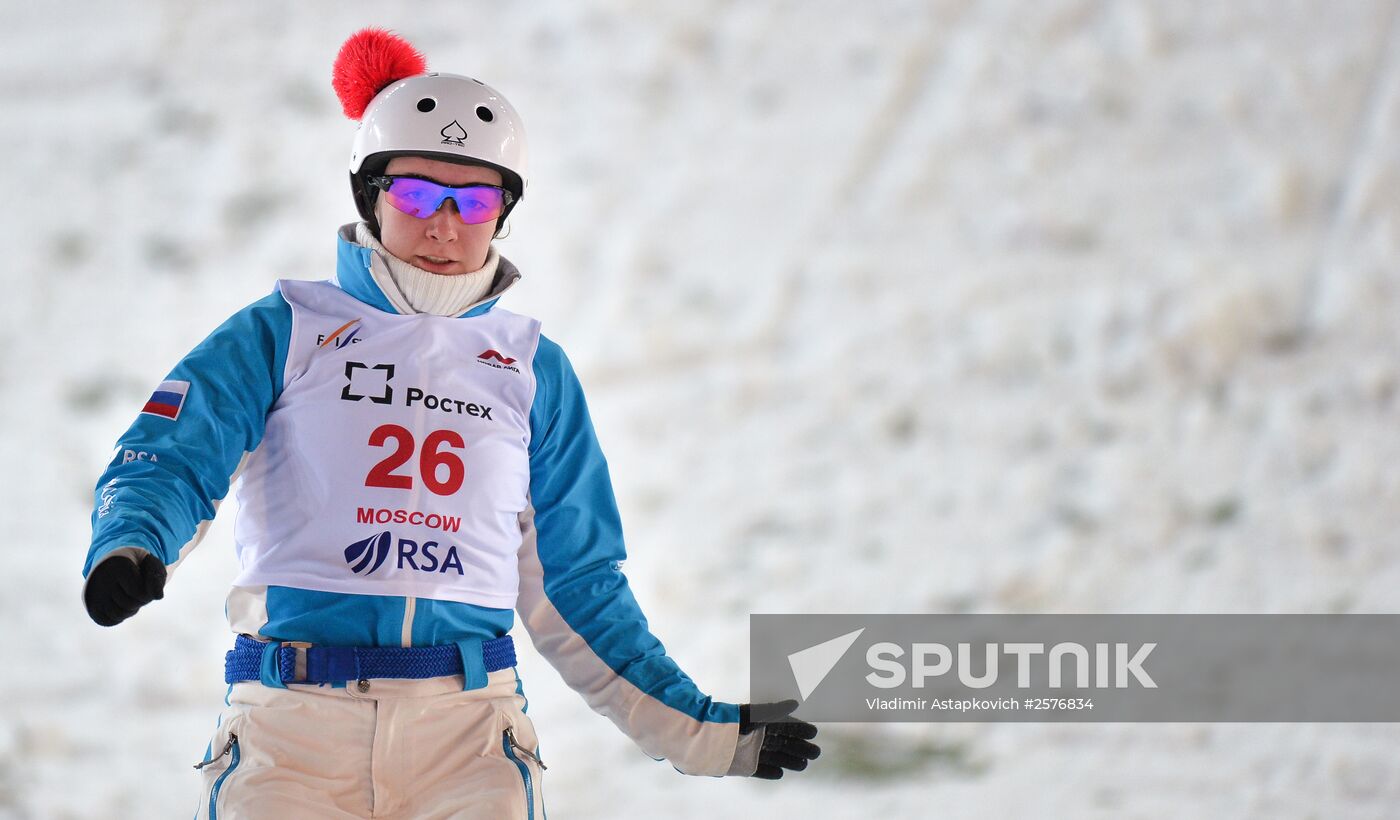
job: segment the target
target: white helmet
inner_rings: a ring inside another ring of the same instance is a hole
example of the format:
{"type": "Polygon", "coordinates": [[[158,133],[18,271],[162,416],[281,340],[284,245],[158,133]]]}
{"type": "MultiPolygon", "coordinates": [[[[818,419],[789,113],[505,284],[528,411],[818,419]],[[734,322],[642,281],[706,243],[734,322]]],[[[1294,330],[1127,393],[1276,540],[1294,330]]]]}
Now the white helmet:
{"type": "Polygon", "coordinates": [[[349,38],[337,58],[333,83],[348,116],[359,120],[349,165],[351,187],[360,215],[378,232],[372,209],[377,189],[367,184],[366,176],[380,174],[395,156],[412,155],[490,167],[502,173],[503,186],[514,195],[497,223],[501,225],[512,206],[524,197],[528,178],[526,138],[519,114],[503,96],[477,79],[459,75],[424,71],[424,59],[403,39],[384,30],[366,29],[349,38]]]}

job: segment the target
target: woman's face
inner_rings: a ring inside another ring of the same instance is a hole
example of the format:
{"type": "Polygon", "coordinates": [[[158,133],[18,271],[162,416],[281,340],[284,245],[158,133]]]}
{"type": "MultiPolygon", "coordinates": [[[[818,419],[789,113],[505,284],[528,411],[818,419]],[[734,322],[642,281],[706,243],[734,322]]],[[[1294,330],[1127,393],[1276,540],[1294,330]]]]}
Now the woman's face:
{"type": "MultiPolygon", "coordinates": [[[[496,220],[474,225],[463,224],[459,218],[455,201],[449,198],[429,218],[421,219],[402,212],[388,203],[382,191],[376,199],[374,211],[380,226],[380,241],[387,250],[397,258],[435,274],[456,275],[478,270],[485,262],[496,227],[496,220]]],[[[447,186],[460,186],[477,183],[501,185],[502,177],[496,170],[478,166],[470,166],[421,157],[397,157],[390,161],[384,173],[388,175],[417,175],[447,186]]]]}

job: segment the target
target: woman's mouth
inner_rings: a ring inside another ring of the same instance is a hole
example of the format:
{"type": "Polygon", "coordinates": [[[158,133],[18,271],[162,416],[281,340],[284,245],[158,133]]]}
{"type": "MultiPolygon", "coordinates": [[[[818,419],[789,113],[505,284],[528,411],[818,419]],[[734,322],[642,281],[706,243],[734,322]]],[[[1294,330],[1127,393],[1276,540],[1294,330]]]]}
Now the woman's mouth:
{"type": "Polygon", "coordinates": [[[457,264],[454,260],[433,256],[420,255],[416,258],[420,267],[431,272],[440,273],[446,273],[457,264]]]}

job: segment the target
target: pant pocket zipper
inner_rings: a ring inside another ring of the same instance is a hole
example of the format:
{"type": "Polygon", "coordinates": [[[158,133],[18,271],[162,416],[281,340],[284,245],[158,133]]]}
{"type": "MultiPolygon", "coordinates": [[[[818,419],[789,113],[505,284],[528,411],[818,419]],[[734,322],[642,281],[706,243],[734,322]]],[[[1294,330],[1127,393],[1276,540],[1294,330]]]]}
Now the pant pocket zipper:
{"type": "Polygon", "coordinates": [[[221,751],[216,755],[193,766],[194,769],[199,770],[211,765],[230,753],[231,750],[237,742],[237,735],[231,732],[221,751]]]}
{"type": "Polygon", "coordinates": [[[513,733],[513,727],[507,727],[505,730],[505,735],[510,745],[524,756],[532,760],[543,772],[548,768],[536,754],[528,750],[518,743],[513,733]]]}

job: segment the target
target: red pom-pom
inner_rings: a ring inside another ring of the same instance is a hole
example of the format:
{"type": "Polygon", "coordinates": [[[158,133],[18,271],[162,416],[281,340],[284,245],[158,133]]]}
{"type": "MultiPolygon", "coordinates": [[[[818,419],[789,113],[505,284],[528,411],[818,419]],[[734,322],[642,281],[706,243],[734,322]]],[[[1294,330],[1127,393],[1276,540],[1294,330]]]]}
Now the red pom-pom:
{"type": "Polygon", "coordinates": [[[384,29],[366,28],[355,33],[343,44],[334,62],[332,84],[345,113],[350,119],[359,120],[370,103],[379,91],[396,81],[426,72],[426,60],[408,41],[384,29]]]}

